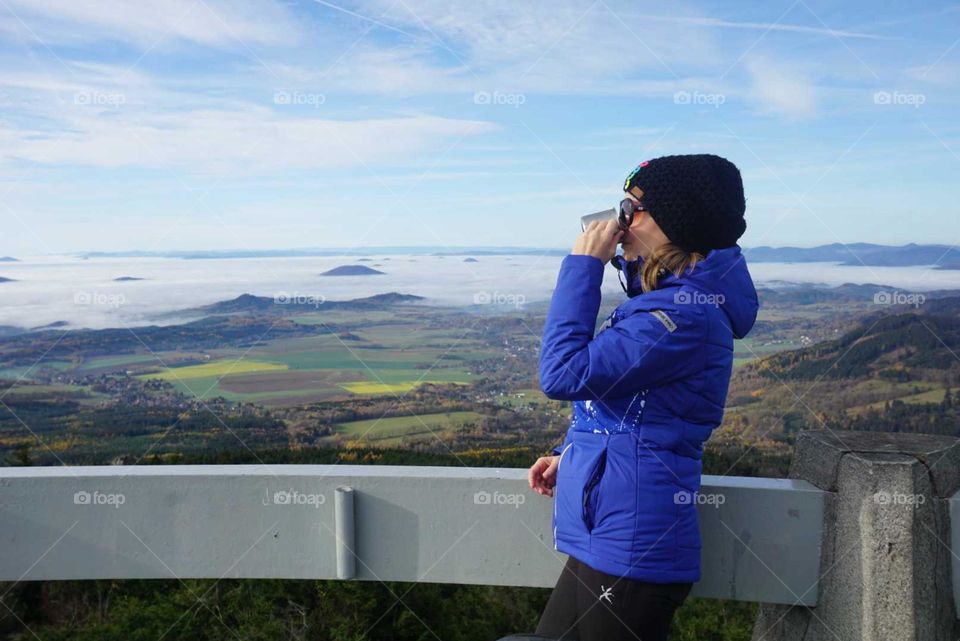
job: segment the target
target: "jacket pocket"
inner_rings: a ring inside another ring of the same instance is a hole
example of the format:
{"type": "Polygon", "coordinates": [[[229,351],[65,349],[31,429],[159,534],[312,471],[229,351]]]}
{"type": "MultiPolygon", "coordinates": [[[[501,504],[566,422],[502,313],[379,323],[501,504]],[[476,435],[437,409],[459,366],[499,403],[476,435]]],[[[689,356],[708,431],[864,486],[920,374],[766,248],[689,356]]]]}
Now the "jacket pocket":
{"type": "Polygon", "coordinates": [[[603,470],[601,461],[605,461],[608,436],[586,432],[574,431],[571,435],[571,441],[565,449],[558,468],[554,502],[555,513],[555,537],[576,545],[585,546],[589,530],[587,526],[587,512],[594,520],[599,489],[599,482],[603,470]]]}
{"type": "Polygon", "coordinates": [[[581,516],[588,530],[594,529],[596,515],[598,488],[606,467],[607,449],[601,451],[596,463],[584,486],[582,493],[582,503],[581,516]]]}

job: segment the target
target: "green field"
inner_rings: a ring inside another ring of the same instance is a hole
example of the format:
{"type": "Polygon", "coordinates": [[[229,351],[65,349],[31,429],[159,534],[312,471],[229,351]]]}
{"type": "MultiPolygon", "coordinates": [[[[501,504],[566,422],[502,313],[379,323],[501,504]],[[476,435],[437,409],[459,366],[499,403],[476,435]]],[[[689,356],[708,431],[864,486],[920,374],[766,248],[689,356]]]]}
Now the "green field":
{"type": "MultiPolygon", "coordinates": [[[[902,390],[901,395],[894,392],[891,400],[897,400],[907,403],[941,403],[945,397],[946,388],[913,383],[890,384],[902,390]],[[923,391],[913,393],[913,389],[918,387],[923,391]]],[[[864,413],[869,410],[883,411],[884,407],[888,400],[885,400],[849,408],[848,407],[847,412],[855,415],[864,413]]]]}
{"type": "Polygon", "coordinates": [[[734,365],[735,367],[775,353],[796,349],[803,347],[799,342],[770,343],[766,341],[760,341],[747,337],[747,338],[734,341],[734,365]]]}
{"type": "MultiPolygon", "coordinates": [[[[170,349],[170,340],[154,353],[138,348],[128,352],[93,351],[76,360],[45,361],[43,366],[91,377],[129,374],[145,381],[164,381],[182,393],[202,399],[221,397],[234,402],[257,402],[278,407],[364,396],[400,396],[424,384],[470,384],[475,380],[474,363],[502,354],[500,346],[491,346],[482,331],[460,323],[446,324],[444,313],[428,309],[372,310],[359,312],[355,310],[320,310],[289,317],[299,324],[319,327],[317,334],[302,330],[275,337],[268,331],[252,337],[253,345],[241,347],[199,347],[204,341],[186,342],[181,349],[170,349]]],[[[29,380],[31,370],[25,366],[0,370],[0,378],[29,380]]],[[[83,393],[59,390],[81,398],[83,393]]],[[[210,344],[231,345],[228,341],[210,344]]]]}
{"type": "Polygon", "coordinates": [[[545,405],[558,403],[558,401],[553,401],[544,395],[540,389],[534,388],[517,389],[501,397],[498,402],[503,405],[516,408],[523,407],[540,407],[545,405]]]}
{"type": "Polygon", "coordinates": [[[88,387],[80,385],[64,384],[37,384],[22,382],[0,390],[0,398],[11,402],[15,401],[44,400],[52,398],[67,399],[76,402],[82,406],[94,406],[109,399],[109,395],[93,391],[88,387]]]}
{"type": "Polygon", "coordinates": [[[87,360],[78,368],[83,371],[87,371],[101,369],[114,369],[122,366],[146,364],[153,365],[168,361],[161,355],[157,355],[149,354],[128,354],[113,356],[91,358],[87,360]]]}
{"type": "MultiPolygon", "coordinates": [[[[417,322],[377,312],[363,317],[364,325],[341,334],[334,333],[266,341],[248,350],[214,349],[205,354],[163,354],[160,358],[173,366],[142,374],[141,378],[165,380],[182,392],[205,399],[220,396],[235,402],[257,402],[269,405],[282,406],[346,398],[358,395],[402,395],[423,384],[470,384],[475,377],[469,370],[470,363],[490,356],[494,353],[463,330],[428,327],[422,318],[417,322]],[[192,363],[177,367],[174,361],[188,359],[192,363]],[[196,365],[196,360],[206,357],[211,361],[196,365]]],[[[98,371],[112,366],[118,369],[155,364],[157,359],[150,354],[92,358],[83,368],[98,371]]],[[[310,314],[297,318],[298,322],[331,322],[328,317],[314,319],[310,314]]]]}
{"type": "Polygon", "coordinates": [[[40,368],[49,368],[61,371],[68,371],[74,364],[68,361],[44,360],[32,366],[20,366],[16,367],[0,368],[0,379],[12,380],[27,379],[40,368]]]}
{"type": "Polygon", "coordinates": [[[143,374],[140,378],[165,380],[170,382],[194,379],[204,379],[246,374],[257,372],[283,370],[287,369],[286,365],[282,364],[241,359],[221,360],[192,366],[164,368],[160,373],[143,374]]]}
{"type": "Polygon", "coordinates": [[[341,387],[352,393],[363,395],[392,394],[400,394],[408,392],[420,385],[425,384],[436,384],[443,383],[466,384],[464,381],[427,379],[421,380],[413,380],[413,381],[393,383],[372,381],[365,381],[341,384],[341,387]]]}
{"type": "Polygon", "coordinates": [[[393,417],[356,421],[339,424],[337,428],[338,433],[356,440],[374,442],[380,446],[397,445],[405,438],[427,435],[439,435],[467,422],[480,420],[484,415],[471,411],[453,412],[393,417]]]}

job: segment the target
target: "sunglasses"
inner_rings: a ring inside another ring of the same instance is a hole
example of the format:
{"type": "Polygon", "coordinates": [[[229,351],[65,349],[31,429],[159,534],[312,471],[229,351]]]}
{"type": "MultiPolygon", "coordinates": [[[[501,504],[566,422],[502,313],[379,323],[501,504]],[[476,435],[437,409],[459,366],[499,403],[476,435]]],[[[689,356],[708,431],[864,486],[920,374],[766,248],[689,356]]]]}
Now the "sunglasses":
{"type": "Polygon", "coordinates": [[[619,202],[618,225],[624,231],[629,229],[633,222],[636,212],[644,211],[648,211],[643,204],[636,201],[630,198],[625,198],[619,202]]]}

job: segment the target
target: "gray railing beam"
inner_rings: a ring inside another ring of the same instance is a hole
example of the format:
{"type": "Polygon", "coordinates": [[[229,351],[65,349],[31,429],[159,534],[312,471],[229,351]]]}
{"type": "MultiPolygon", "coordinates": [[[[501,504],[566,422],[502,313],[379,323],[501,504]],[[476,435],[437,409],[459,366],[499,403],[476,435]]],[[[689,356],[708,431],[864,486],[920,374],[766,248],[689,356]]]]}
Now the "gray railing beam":
{"type": "MultiPolygon", "coordinates": [[[[546,587],[555,583],[566,557],[553,550],[551,527],[553,501],[529,491],[524,469],[335,465],[135,466],[0,468],[0,580],[118,579],[137,578],[288,578],[382,580],[546,587]]],[[[815,604],[824,492],[801,480],[705,476],[699,500],[703,538],[703,577],[693,593],[700,596],[807,605],[815,604]]]]}

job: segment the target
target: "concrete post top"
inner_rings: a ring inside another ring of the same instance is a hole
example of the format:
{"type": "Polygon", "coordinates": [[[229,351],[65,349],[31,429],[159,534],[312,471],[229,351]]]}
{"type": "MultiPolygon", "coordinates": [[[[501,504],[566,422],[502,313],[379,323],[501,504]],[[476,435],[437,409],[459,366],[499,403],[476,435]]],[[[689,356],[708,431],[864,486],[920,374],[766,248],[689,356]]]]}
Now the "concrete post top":
{"type": "Polygon", "coordinates": [[[917,460],[928,469],[936,496],[946,499],[954,495],[960,487],[960,438],[921,434],[822,430],[809,430],[799,434],[790,473],[790,477],[805,479],[824,491],[836,491],[838,469],[841,458],[847,454],[865,455],[869,458],[875,454],[878,461],[909,460],[889,455],[902,455],[917,460]]]}

